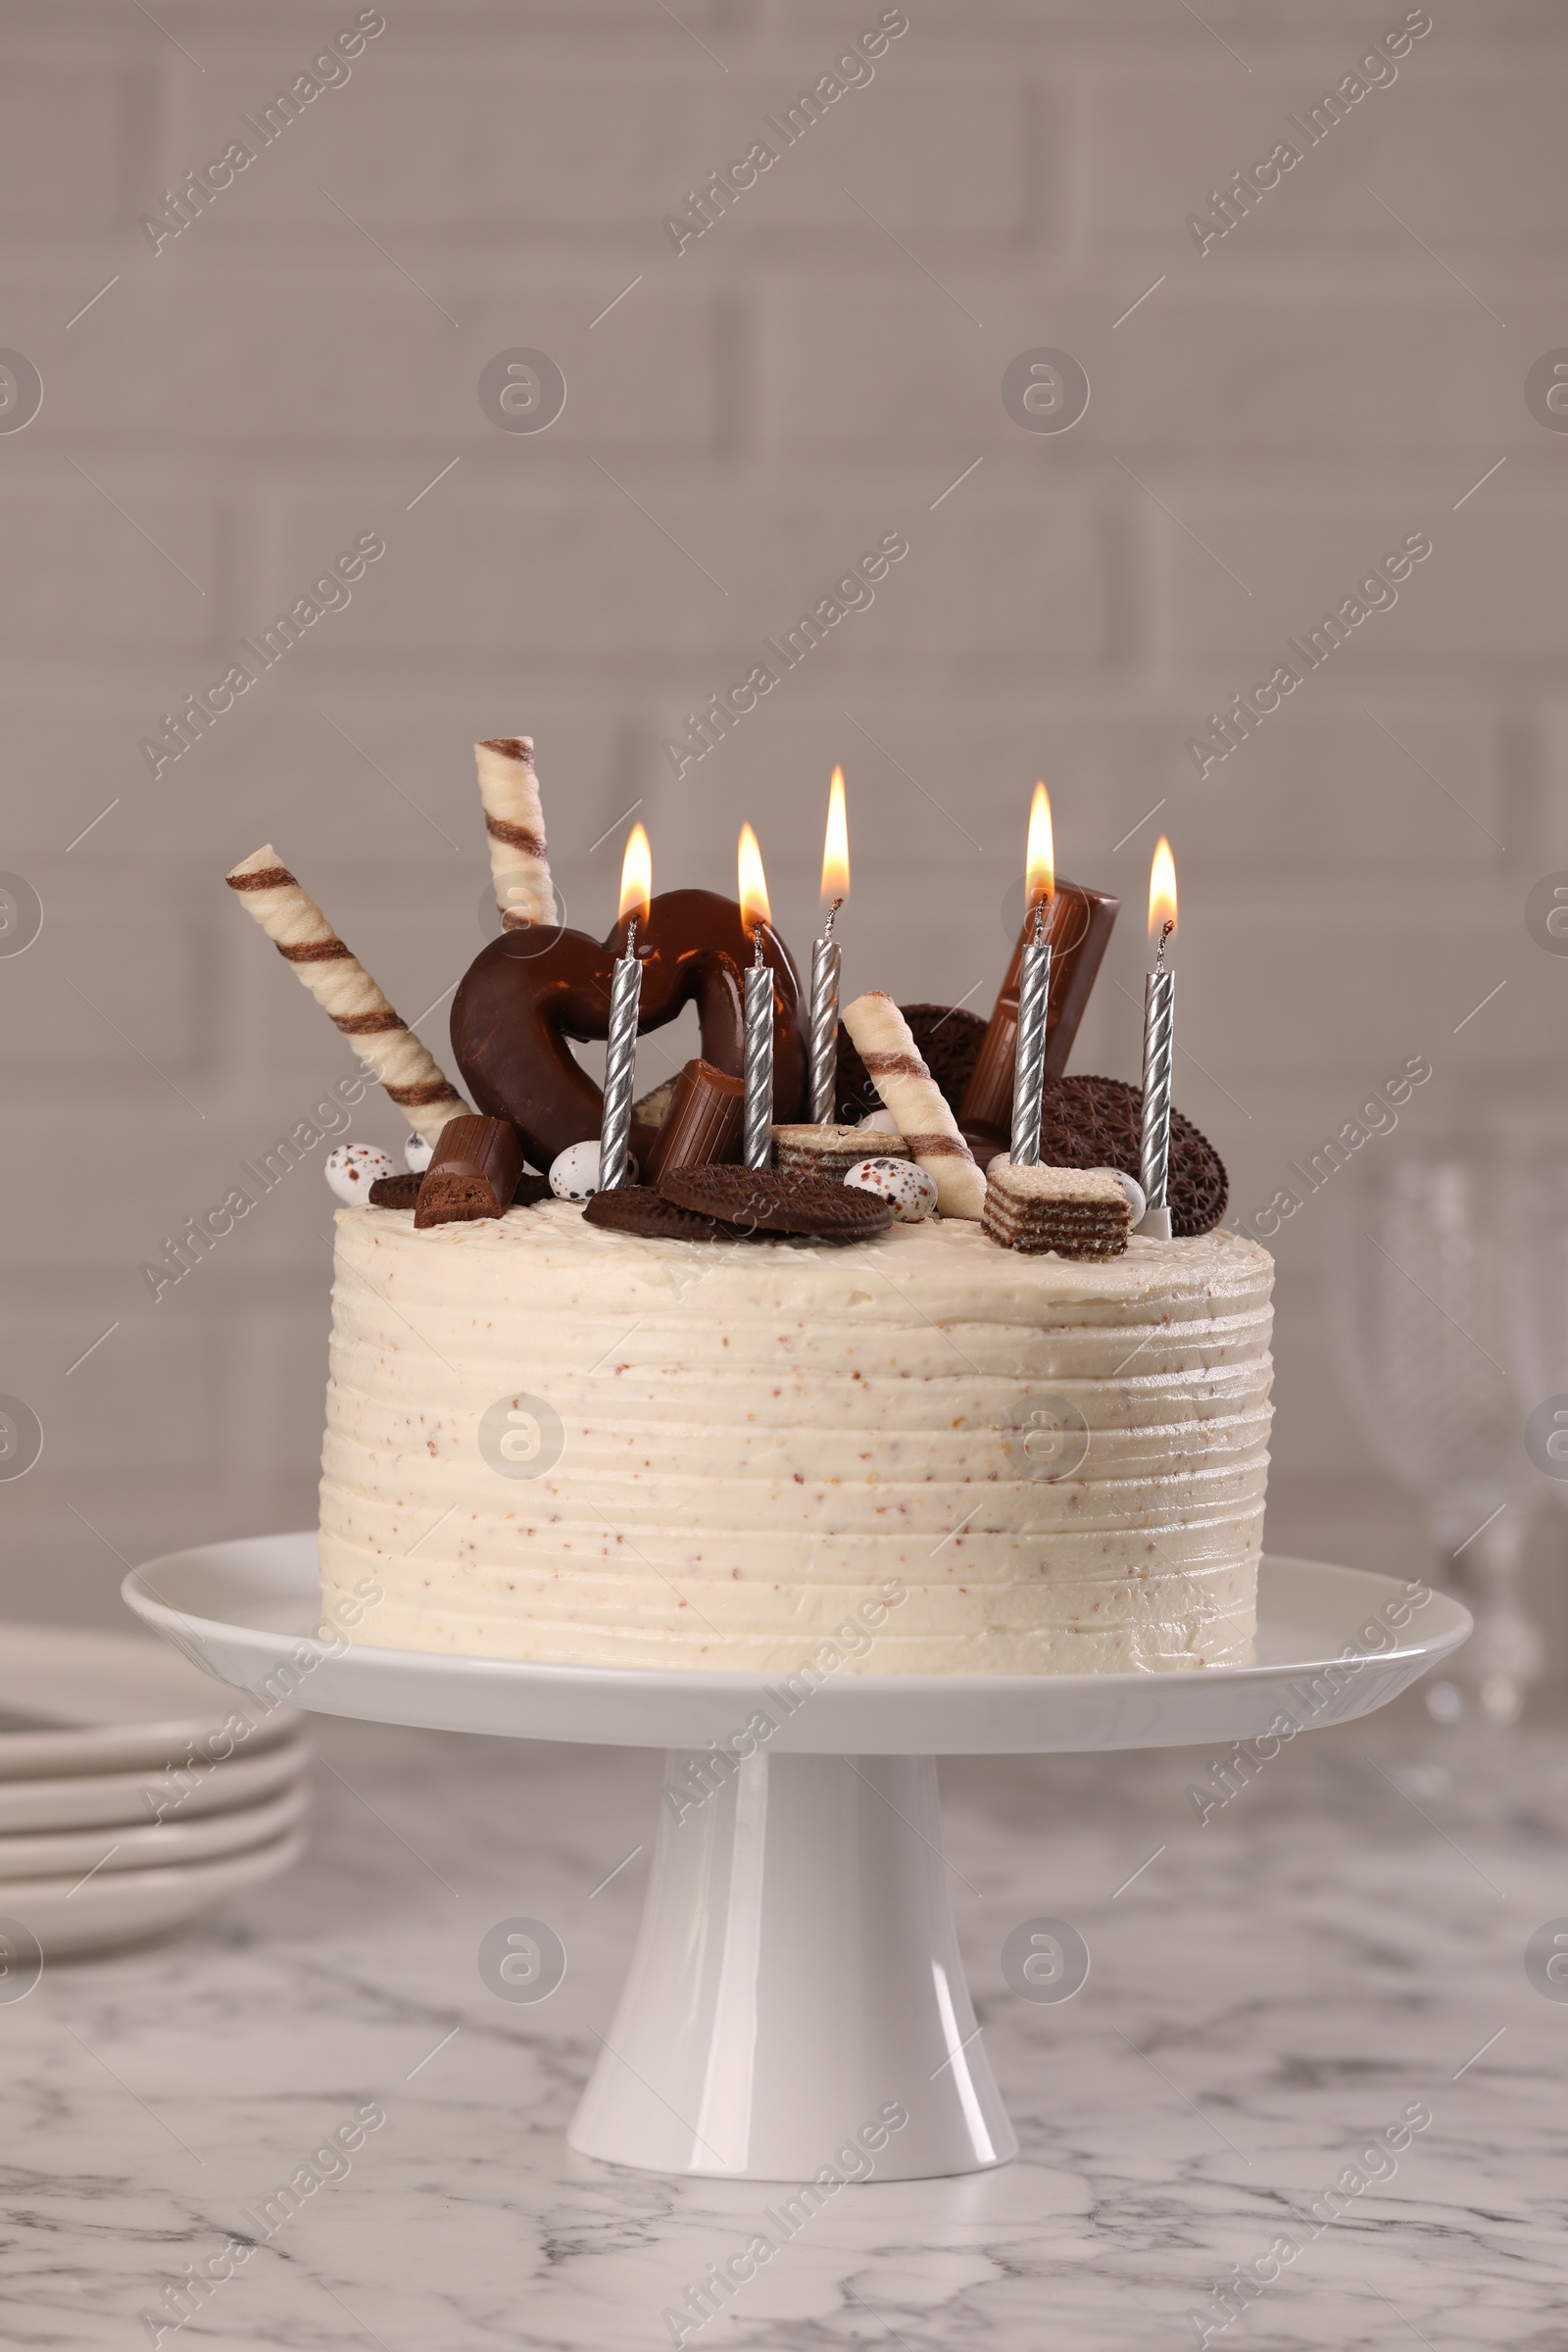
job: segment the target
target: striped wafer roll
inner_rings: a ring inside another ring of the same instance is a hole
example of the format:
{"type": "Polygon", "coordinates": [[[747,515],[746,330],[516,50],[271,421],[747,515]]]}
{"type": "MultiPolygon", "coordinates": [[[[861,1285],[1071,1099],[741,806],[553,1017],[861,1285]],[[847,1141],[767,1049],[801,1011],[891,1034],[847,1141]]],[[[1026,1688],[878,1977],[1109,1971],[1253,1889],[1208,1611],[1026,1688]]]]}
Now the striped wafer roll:
{"type": "Polygon", "coordinates": [[[469,1108],[290,871],[269,844],[239,863],[226,877],[229,887],[241,895],[248,909],[340,1031],[349,1038],[393,1102],[406,1111],[412,1126],[433,1146],[450,1120],[470,1115],[469,1108]]]}
{"type": "Polygon", "coordinates": [[[953,1114],[916,1047],[911,1033],[894,998],[884,992],[869,992],[844,1008],[841,1019],[912,1156],[936,1183],[940,1214],[979,1221],[985,1204],[986,1178],[975,1162],[953,1114]]]}
{"type": "Polygon", "coordinates": [[[488,836],[493,882],[505,928],[517,928],[531,922],[555,924],[557,917],[531,737],[492,738],[475,745],[478,780],[488,836]]]}

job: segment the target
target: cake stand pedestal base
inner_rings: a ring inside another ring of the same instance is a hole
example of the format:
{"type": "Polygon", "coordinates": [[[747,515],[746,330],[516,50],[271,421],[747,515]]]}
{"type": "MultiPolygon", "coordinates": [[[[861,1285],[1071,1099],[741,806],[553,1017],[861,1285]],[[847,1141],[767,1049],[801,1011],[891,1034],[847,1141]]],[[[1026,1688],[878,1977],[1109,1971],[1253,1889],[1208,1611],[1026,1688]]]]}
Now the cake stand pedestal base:
{"type": "Polygon", "coordinates": [[[291,1535],[208,1545],[154,1561],[125,1579],[124,1597],[141,1618],[221,1682],[314,1711],[427,1728],[670,1750],[649,1889],[630,1978],[568,2137],[582,2155],[658,2173],[807,2182],[843,2180],[858,2144],[871,2179],[914,2179],[974,2172],[1007,2161],[1017,2148],[978,2037],[949,1907],[936,1794],[935,1755],[1069,1752],[1272,1740],[1371,1714],[1460,1644],[1472,1620],[1452,1597],[1359,1570],[1276,1558],[1261,1563],[1255,1661],[1244,1666],[1088,1676],[828,1674],[793,1702],[760,1673],[559,1666],[386,1648],[322,1636],[315,1535],[291,1535]]]}
{"type": "Polygon", "coordinates": [[[866,2152],[854,2162],[879,2180],[924,2178],[980,2170],[1009,2160],[1017,2145],[977,2034],[948,1900],[933,1758],[801,1756],[760,1752],[726,1766],[710,1754],[668,1756],[642,1929],[616,2016],[567,2139],[582,2154],[657,2172],[806,2182],[853,2142],[866,2152]]]}

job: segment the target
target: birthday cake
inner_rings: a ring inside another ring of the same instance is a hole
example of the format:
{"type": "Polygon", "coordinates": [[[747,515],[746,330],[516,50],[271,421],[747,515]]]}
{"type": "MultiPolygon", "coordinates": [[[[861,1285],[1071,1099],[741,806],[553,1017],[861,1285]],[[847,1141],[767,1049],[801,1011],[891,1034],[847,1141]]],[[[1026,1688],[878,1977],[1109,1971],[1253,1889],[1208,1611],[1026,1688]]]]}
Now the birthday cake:
{"type": "Polygon", "coordinates": [[[1226,1185],[1213,1150],[1167,1106],[1151,1155],[1161,1072],[1146,1054],[1146,1089],[1060,1074],[1116,902],[1053,880],[988,1026],[872,993],[838,1010],[819,941],[808,1012],[793,962],[760,907],[690,891],[642,898],[602,945],[555,924],[531,743],[513,737],[478,747],[502,930],[458,990],[452,1040],[470,1108],[269,847],[228,880],[416,1126],[407,1175],[362,1145],[332,1155],[339,1194],[319,1529],[323,1622],[348,1639],[390,1648],[604,1667],[866,1673],[1104,1673],[1229,1665],[1251,1657],[1267,1462],[1271,1258],[1219,1224],[1226,1185]],[[704,1051],[657,1100],[630,1100],[635,1038],[690,1002],[700,1008],[704,1051]],[[1003,1070],[1019,1033],[1034,1134],[1002,1151],[1003,1070]],[[609,1026],[604,1099],[569,1050],[609,1026]],[[1134,1169],[1153,1166],[1161,1192],[1152,1215],[1134,1169]]]}
{"type": "Polygon", "coordinates": [[[1228,1663],[1250,1655],[1265,1494],[1271,1259],[1257,1245],[1224,1230],[1177,1243],[1132,1239],[1122,1256],[1077,1260],[1002,1250],[961,1218],[900,1224],[855,1247],[808,1238],[661,1241],[595,1228],[575,1203],[554,1200],[493,1219],[416,1230],[411,1210],[340,1210],[320,1521],[324,1614],[368,1587],[381,1592],[359,1634],[383,1646],[573,1663],[865,1672],[1082,1672],[1228,1663]]]}

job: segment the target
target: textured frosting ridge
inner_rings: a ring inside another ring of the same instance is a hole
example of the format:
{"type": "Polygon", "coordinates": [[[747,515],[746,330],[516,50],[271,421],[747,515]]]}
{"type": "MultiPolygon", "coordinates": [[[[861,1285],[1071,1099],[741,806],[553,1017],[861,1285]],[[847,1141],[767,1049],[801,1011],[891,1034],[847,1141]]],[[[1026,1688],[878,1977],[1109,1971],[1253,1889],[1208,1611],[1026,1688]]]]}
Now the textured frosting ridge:
{"type": "Polygon", "coordinates": [[[1091,1672],[1232,1663],[1250,1656],[1267,1461],[1271,1257],[1228,1231],[1169,1244],[1134,1238],[1121,1258],[1077,1262],[1000,1250],[963,1220],[901,1226],[871,1244],[652,1242],[587,1227],[577,1205],[557,1200],[492,1220],[415,1231],[409,1211],[339,1211],[320,1521],[326,1601],[371,1577],[381,1593],[353,1637],[377,1645],[557,1662],[793,1672],[857,1612],[878,1624],[842,1668],[866,1672],[1091,1672]],[[512,1464],[498,1462],[496,1433],[514,1397],[528,1416],[512,1464]]]}

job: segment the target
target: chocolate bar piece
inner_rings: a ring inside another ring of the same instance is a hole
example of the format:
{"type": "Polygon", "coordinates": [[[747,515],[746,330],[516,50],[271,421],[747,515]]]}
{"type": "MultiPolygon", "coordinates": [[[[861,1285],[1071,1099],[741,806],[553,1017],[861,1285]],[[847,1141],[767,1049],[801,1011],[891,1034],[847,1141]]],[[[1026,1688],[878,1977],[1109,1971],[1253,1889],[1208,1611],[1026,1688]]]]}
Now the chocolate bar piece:
{"type": "Polygon", "coordinates": [[[732,1162],[738,1159],[742,1133],[744,1083],[698,1057],[687,1062],[675,1080],[670,1103],[648,1154],[647,1183],[654,1188],[665,1168],[732,1162]]]}
{"type": "Polygon", "coordinates": [[[522,1169],[523,1152],[516,1129],[507,1120],[468,1114],[450,1121],[443,1130],[420,1187],[414,1214],[416,1228],[501,1216],[513,1202],[522,1169]]]}
{"type": "MultiPolygon", "coordinates": [[[[1044,1077],[1055,1078],[1064,1068],[1120,906],[1118,898],[1061,879],[1046,910],[1044,932],[1053,949],[1044,1077]]],[[[1033,913],[1028,914],[959,1108],[959,1125],[981,1158],[1007,1145],[1010,1138],[1019,990],[1024,947],[1033,935],[1033,913]]]]}

